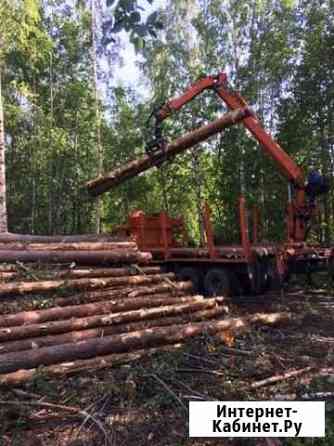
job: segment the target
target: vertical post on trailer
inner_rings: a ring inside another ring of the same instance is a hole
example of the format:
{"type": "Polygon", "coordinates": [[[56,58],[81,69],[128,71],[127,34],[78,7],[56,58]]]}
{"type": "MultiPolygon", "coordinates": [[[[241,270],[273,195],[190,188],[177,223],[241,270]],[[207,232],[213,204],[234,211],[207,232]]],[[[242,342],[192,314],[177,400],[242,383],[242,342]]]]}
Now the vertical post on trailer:
{"type": "Polygon", "coordinates": [[[253,236],[252,241],[253,243],[257,243],[259,239],[260,236],[259,231],[260,216],[259,214],[260,212],[257,206],[255,204],[252,209],[253,216],[252,220],[253,226],[253,236]]]}
{"type": "Polygon", "coordinates": [[[216,256],[216,252],[214,240],[214,236],[212,224],[211,219],[211,211],[207,202],[205,202],[203,208],[203,215],[204,225],[206,236],[208,248],[209,255],[210,259],[214,259],[216,256]]]}
{"type": "Polygon", "coordinates": [[[147,248],[143,245],[145,245],[145,214],[142,212],[141,211],[139,218],[139,240],[137,240],[137,242],[139,249],[144,249],[147,248]]]}
{"type": "Polygon", "coordinates": [[[295,227],[294,240],[297,242],[301,242],[305,241],[305,237],[306,229],[305,221],[303,218],[303,212],[305,209],[305,190],[303,189],[297,189],[296,193],[295,204],[296,212],[295,227]]]}
{"type": "Polygon", "coordinates": [[[249,263],[252,261],[252,256],[250,243],[249,238],[249,234],[248,221],[246,213],[245,197],[242,194],[239,198],[239,212],[240,226],[241,242],[244,254],[244,255],[249,263]]]}
{"type": "Polygon", "coordinates": [[[164,258],[167,259],[169,254],[168,249],[168,233],[167,235],[168,227],[167,216],[165,212],[161,212],[160,215],[160,216],[161,238],[163,243],[163,246],[164,258]]]}
{"type": "Polygon", "coordinates": [[[286,222],[287,240],[289,243],[292,239],[293,241],[294,233],[294,206],[292,196],[292,185],[290,182],[288,185],[288,201],[286,213],[286,222]]]}

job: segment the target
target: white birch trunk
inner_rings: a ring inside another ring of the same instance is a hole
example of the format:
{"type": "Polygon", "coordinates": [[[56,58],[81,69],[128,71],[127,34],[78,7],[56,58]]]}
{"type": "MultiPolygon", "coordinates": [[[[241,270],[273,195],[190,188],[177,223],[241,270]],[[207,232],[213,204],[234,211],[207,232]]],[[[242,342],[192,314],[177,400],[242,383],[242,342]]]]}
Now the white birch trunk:
{"type": "Polygon", "coordinates": [[[8,232],[7,217],[6,192],[6,180],[5,157],[5,143],[4,120],[3,104],[2,93],[2,88],[1,67],[0,70],[0,233],[8,232]]]}

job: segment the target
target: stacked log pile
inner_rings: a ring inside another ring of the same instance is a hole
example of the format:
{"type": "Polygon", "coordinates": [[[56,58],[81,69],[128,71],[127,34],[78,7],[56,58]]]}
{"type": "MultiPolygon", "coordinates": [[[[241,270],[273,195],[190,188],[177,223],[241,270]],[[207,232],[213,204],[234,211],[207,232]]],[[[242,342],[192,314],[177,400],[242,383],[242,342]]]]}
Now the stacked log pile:
{"type": "Polygon", "coordinates": [[[29,252],[29,259],[41,260],[40,253],[47,252],[53,259],[54,253],[70,253],[74,255],[86,251],[97,258],[97,253],[107,253],[108,265],[100,266],[65,265],[61,260],[65,257],[57,257],[58,264],[47,265],[20,263],[0,266],[0,359],[0,384],[22,383],[40,375],[41,371],[48,376],[61,376],[81,370],[94,369],[111,366],[184,341],[193,336],[205,333],[214,334],[227,330],[242,330],[253,323],[275,323],[288,315],[259,315],[243,318],[221,320],[228,310],[222,298],[206,299],[192,293],[191,282],[177,282],[174,273],[163,273],[158,266],[129,265],[129,259],[135,258],[137,262],[146,260],[132,242],[90,241],[52,241],[40,242],[31,241],[5,242],[0,242],[0,259],[3,252],[21,253],[29,252]],[[26,278],[22,281],[22,271],[26,278]]]}
{"type": "Polygon", "coordinates": [[[72,238],[59,242],[52,242],[59,239],[46,238],[47,242],[42,242],[39,235],[35,243],[33,236],[28,236],[30,241],[14,241],[10,238],[0,237],[0,262],[15,262],[66,263],[75,262],[82,265],[105,265],[119,263],[124,264],[139,263],[148,263],[151,259],[151,254],[140,252],[134,242],[130,241],[110,241],[106,236],[100,240],[97,237],[96,241],[84,241],[72,242],[67,240],[76,240],[72,238]]]}

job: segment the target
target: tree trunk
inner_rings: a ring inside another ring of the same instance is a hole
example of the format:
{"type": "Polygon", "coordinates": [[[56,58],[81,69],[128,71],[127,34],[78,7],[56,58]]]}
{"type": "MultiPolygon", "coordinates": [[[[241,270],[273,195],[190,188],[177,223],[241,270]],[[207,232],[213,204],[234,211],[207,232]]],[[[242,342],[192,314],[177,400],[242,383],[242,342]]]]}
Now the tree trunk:
{"type": "Polygon", "coordinates": [[[95,307],[91,307],[91,312],[92,316],[84,317],[84,313],[89,314],[86,307],[81,313],[77,311],[73,313],[75,317],[71,319],[48,321],[45,323],[38,320],[39,324],[29,320],[29,324],[4,328],[0,328],[0,341],[3,342],[47,335],[57,334],[80,330],[105,326],[117,325],[132,322],[141,321],[184,313],[189,313],[196,310],[213,307],[212,301],[215,305],[218,299],[210,300],[190,297],[181,298],[172,300],[166,296],[162,298],[155,299],[156,305],[149,299],[132,301],[132,305],[127,305],[127,311],[122,304],[116,307],[114,303],[103,311],[104,306],[95,307]],[[151,306],[144,309],[142,307],[147,304],[151,306]],[[112,306],[115,312],[111,313],[112,306]],[[179,310],[182,305],[182,311],[179,310]]]}
{"type": "Polygon", "coordinates": [[[252,113],[246,106],[245,108],[235,110],[227,113],[215,121],[205,126],[196,129],[179,138],[174,142],[168,145],[163,149],[149,155],[146,155],[139,159],[131,161],[123,166],[116,169],[108,173],[104,176],[95,179],[85,184],[92,196],[97,196],[135,176],[155,166],[158,166],[167,161],[173,158],[187,149],[196,145],[221,131],[226,128],[241,121],[252,113]]]}
{"type": "Polygon", "coordinates": [[[0,356],[0,373],[8,373],[16,371],[20,369],[28,369],[55,364],[66,361],[72,361],[78,359],[88,359],[97,356],[108,355],[106,354],[128,352],[135,349],[156,347],[162,345],[172,344],[185,341],[187,339],[205,333],[212,335],[225,330],[239,331],[247,328],[252,324],[266,324],[271,325],[292,319],[290,313],[274,313],[264,314],[254,314],[256,315],[211,322],[201,322],[185,325],[175,325],[167,327],[158,327],[153,330],[147,329],[129,333],[103,337],[80,342],[76,344],[72,343],[48,347],[43,347],[39,349],[27,351],[23,354],[19,352],[4,354],[0,356]]]}
{"type": "Polygon", "coordinates": [[[8,230],[7,218],[6,185],[6,177],[5,154],[5,142],[4,119],[3,101],[2,94],[2,69],[0,65],[0,233],[6,233],[8,230]]]}
{"type": "MultiPolygon", "coordinates": [[[[96,9],[95,0],[91,0],[91,34],[92,44],[91,51],[92,73],[93,84],[95,104],[95,113],[96,135],[96,141],[97,175],[98,177],[102,175],[103,167],[103,150],[101,138],[101,117],[99,101],[98,81],[97,74],[97,56],[96,58],[97,47],[96,34],[97,30],[96,9]]],[[[96,202],[96,232],[98,235],[101,231],[102,203],[101,197],[97,197],[96,202]]]]}

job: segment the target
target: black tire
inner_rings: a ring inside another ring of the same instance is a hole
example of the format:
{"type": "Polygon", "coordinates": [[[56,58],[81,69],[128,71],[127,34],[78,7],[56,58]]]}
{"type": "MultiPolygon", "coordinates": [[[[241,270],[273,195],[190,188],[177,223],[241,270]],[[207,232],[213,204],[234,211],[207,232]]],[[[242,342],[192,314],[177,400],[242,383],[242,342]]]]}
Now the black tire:
{"type": "Polygon", "coordinates": [[[231,279],[228,273],[223,269],[215,268],[211,268],[213,269],[209,269],[205,276],[204,281],[204,288],[206,296],[230,296],[233,294],[232,290],[232,286],[231,279]]]}
{"type": "Polygon", "coordinates": [[[178,279],[184,281],[191,281],[193,284],[193,291],[196,293],[200,293],[202,288],[202,276],[201,272],[197,269],[192,267],[183,267],[177,274],[178,279]]]}
{"type": "Polygon", "coordinates": [[[280,276],[277,270],[276,264],[277,263],[273,261],[269,261],[267,270],[268,274],[268,284],[267,289],[274,290],[279,290],[282,286],[282,281],[280,276]]]}
{"type": "Polygon", "coordinates": [[[248,266],[248,272],[251,288],[252,293],[256,295],[264,293],[268,288],[270,280],[269,279],[268,265],[266,261],[260,260],[257,259],[254,263],[248,266]]]}

